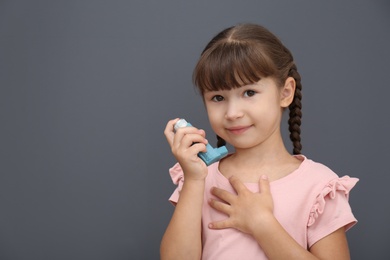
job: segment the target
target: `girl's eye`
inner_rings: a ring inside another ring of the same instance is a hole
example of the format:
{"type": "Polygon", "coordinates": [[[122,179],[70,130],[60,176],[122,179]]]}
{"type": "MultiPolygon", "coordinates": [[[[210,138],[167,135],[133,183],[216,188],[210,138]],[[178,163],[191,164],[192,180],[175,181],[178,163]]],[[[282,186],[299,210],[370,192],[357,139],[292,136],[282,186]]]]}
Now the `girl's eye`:
{"type": "Polygon", "coordinates": [[[257,93],[253,90],[248,90],[244,92],[244,96],[247,97],[251,97],[255,95],[257,93]]]}
{"type": "Polygon", "coordinates": [[[212,97],[212,101],[219,102],[223,101],[224,100],[223,96],[219,95],[216,95],[212,97]]]}

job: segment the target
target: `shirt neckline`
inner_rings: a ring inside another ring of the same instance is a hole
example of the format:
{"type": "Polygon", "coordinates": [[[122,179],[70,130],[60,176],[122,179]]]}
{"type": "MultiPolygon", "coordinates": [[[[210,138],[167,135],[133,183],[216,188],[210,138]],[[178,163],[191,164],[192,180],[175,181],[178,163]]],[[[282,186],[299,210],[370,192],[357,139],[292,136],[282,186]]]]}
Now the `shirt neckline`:
{"type": "MultiPolygon", "coordinates": [[[[283,177],[276,180],[270,182],[270,185],[273,186],[278,185],[287,181],[292,178],[296,175],[303,171],[301,170],[305,167],[309,160],[303,155],[292,155],[302,161],[298,168],[293,171],[287,175],[283,177]]],[[[217,162],[216,165],[216,176],[218,180],[219,183],[226,187],[231,187],[229,180],[219,171],[219,162],[217,162]]],[[[258,182],[244,182],[244,184],[248,187],[258,187],[258,182]]]]}

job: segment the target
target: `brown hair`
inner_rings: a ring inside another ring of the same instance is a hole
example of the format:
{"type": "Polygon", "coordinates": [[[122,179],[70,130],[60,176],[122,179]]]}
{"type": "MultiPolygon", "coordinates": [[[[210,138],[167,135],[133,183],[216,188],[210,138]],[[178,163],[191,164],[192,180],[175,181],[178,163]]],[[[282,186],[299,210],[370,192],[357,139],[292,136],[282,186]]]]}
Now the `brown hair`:
{"type": "MultiPolygon", "coordinates": [[[[207,91],[228,90],[257,82],[263,77],[273,77],[280,86],[283,86],[285,81],[289,77],[293,77],[296,82],[296,88],[293,100],[289,107],[290,112],[288,121],[290,134],[290,138],[293,144],[293,154],[300,154],[302,148],[300,134],[300,129],[302,113],[301,108],[302,91],[301,79],[291,53],[274,34],[262,26],[253,24],[239,24],[239,25],[225,29],[214,37],[207,45],[203,51],[193,73],[193,81],[202,95],[207,91]]],[[[218,146],[224,145],[225,141],[221,138],[217,136],[218,140],[218,146]]]]}

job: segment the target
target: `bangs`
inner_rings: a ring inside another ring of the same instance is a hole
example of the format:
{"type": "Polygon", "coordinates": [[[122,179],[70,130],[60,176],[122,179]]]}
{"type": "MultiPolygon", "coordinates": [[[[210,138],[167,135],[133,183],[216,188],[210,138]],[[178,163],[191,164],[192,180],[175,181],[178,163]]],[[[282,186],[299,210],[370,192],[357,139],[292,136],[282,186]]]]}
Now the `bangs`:
{"type": "Polygon", "coordinates": [[[193,78],[194,83],[202,94],[208,91],[228,90],[257,82],[263,77],[271,76],[275,74],[276,70],[271,60],[263,53],[259,49],[257,44],[256,49],[250,42],[224,41],[224,42],[217,44],[203,52],[194,71],[193,78]]]}

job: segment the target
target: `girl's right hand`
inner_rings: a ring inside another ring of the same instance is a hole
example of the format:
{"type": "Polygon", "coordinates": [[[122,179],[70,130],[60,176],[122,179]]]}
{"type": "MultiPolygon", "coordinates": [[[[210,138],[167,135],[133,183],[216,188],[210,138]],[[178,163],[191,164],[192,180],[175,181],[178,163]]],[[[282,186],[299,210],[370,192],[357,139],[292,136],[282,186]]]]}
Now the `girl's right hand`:
{"type": "Polygon", "coordinates": [[[198,157],[198,152],[206,152],[206,145],[208,142],[205,137],[205,131],[198,129],[194,127],[185,127],[177,129],[176,134],[174,131],[174,124],[180,119],[176,118],[178,119],[170,120],[167,124],[164,133],[169,144],[172,152],[175,157],[183,170],[186,180],[201,180],[205,178],[207,174],[207,167],[205,163],[198,157]]]}

